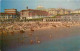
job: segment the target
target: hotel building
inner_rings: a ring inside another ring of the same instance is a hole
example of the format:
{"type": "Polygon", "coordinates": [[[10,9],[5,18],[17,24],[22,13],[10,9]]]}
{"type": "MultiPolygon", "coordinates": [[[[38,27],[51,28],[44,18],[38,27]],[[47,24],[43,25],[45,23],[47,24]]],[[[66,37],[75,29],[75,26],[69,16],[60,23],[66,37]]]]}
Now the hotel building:
{"type": "Polygon", "coordinates": [[[70,14],[72,10],[59,8],[55,9],[57,8],[50,8],[45,10],[52,16],[60,14],[60,15],[69,14],[70,14]]]}
{"type": "Polygon", "coordinates": [[[8,20],[6,19],[10,20],[8,19],[13,19],[19,16],[17,12],[17,9],[5,9],[5,12],[4,13],[0,13],[0,20],[8,20]]]}
{"type": "Polygon", "coordinates": [[[20,19],[29,19],[40,18],[49,16],[49,13],[45,11],[32,9],[28,9],[24,10],[21,10],[20,13],[20,19]]]}
{"type": "Polygon", "coordinates": [[[54,16],[59,14],[62,15],[66,14],[70,14],[72,10],[70,9],[58,8],[50,8],[46,9],[42,6],[39,6],[35,9],[38,10],[42,10],[46,11],[51,15],[49,16],[54,16]]]}

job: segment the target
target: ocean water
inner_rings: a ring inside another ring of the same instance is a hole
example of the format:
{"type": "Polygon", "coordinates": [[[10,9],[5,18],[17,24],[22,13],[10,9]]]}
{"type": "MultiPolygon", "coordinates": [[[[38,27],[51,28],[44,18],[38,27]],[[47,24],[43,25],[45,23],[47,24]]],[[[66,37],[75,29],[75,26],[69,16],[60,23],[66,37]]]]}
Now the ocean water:
{"type": "Polygon", "coordinates": [[[76,36],[72,37],[66,38],[55,40],[51,40],[43,42],[43,43],[31,45],[28,46],[24,45],[17,48],[8,49],[7,51],[80,51],[80,36],[76,36]]]}
{"type": "Polygon", "coordinates": [[[80,26],[78,27],[64,28],[60,27],[62,28],[55,28],[57,29],[52,28],[37,30],[36,30],[33,32],[31,33],[34,35],[30,36],[27,34],[29,34],[28,30],[26,33],[22,34],[18,33],[13,35],[9,34],[6,36],[4,36],[3,47],[2,51],[80,51],[80,26]],[[38,38],[41,42],[42,43],[38,44],[36,42],[36,37],[38,37],[38,38]],[[30,40],[34,40],[34,44],[30,44],[30,40]],[[52,35],[52,39],[48,36],[51,34],[52,35]]]}

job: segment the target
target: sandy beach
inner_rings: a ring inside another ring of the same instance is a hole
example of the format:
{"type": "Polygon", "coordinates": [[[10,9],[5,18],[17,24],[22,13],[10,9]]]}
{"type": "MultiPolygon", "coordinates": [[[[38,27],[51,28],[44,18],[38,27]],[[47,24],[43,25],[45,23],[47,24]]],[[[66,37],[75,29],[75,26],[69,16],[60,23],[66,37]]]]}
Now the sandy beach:
{"type": "Polygon", "coordinates": [[[13,48],[17,48],[17,47],[25,45],[26,46],[37,44],[39,44],[47,41],[52,40],[62,39],[74,36],[76,36],[80,35],[79,33],[80,33],[79,29],[80,31],[80,23],[75,23],[77,24],[73,23],[69,22],[70,23],[63,22],[65,23],[57,22],[51,22],[47,23],[49,22],[46,22],[42,23],[44,22],[39,22],[35,23],[35,22],[26,23],[22,22],[24,23],[17,23],[11,24],[7,24],[7,26],[4,25],[4,27],[7,27],[3,29],[0,29],[1,31],[4,30],[6,30],[0,33],[2,34],[3,32],[3,40],[2,38],[3,42],[3,46],[4,48],[2,49],[8,50],[6,49],[13,48]],[[21,31],[22,30],[24,31],[21,31]]]}
{"type": "Polygon", "coordinates": [[[35,30],[44,29],[53,27],[52,28],[64,27],[68,28],[69,27],[75,26],[79,26],[80,24],[79,22],[74,23],[76,22],[15,22],[13,23],[8,23],[0,24],[0,32],[1,30],[0,34],[0,36],[3,31],[3,34],[6,34],[6,32],[10,32],[8,33],[13,32],[20,32],[18,31],[22,30],[26,32],[28,30],[34,29],[35,30]]]}

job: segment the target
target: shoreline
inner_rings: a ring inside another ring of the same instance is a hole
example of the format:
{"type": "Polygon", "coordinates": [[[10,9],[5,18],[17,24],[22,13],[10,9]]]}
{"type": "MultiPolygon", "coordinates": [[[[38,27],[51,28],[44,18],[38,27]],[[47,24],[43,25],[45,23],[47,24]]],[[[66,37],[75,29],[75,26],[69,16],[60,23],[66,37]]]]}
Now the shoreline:
{"type": "MultiPolygon", "coordinates": [[[[65,28],[69,27],[67,28],[74,26],[80,26],[80,22],[76,23],[68,22],[69,23],[65,22],[19,22],[11,24],[10,24],[6,26],[5,25],[5,24],[0,27],[0,31],[3,31],[5,34],[6,31],[10,33],[11,32],[19,32],[21,30],[26,31],[31,29],[32,28],[35,30],[48,28],[52,27],[53,28],[63,27],[63,28],[67,27],[65,28]]],[[[0,32],[0,36],[1,34],[3,32],[0,32]]],[[[7,24],[8,24],[8,23],[7,22],[7,24]]]]}

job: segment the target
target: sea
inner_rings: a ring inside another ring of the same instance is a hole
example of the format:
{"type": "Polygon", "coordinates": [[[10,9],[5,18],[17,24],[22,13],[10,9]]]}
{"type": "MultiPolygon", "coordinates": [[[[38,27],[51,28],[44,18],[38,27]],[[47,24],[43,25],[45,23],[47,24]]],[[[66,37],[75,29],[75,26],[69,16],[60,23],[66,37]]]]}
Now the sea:
{"type": "Polygon", "coordinates": [[[38,30],[34,31],[34,32],[32,37],[28,37],[28,34],[27,36],[28,33],[25,33],[22,37],[22,34],[18,35],[20,34],[12,35],[7,35],[9,36],[5,38],[9,40],[7,40],[5,41],[3,47],[2,51],[80,51],[80,27],[73,27],[71,28],[53,28],[41,30],[38,30]],[[35,36],[39,37],[41,40],[39,41],[42,41],[38,44],[39,43],[30,44],[29,41],[31,39],[35,40],[34,36],[35,38],[35,36]],[[51,34],[53,38],[51,39],[48,38],[49,34],[51,34]],[[15,38],[18,36],[20,38],[15,38]],[[24,37],[23,39],[21,38],[24,37]]]}

